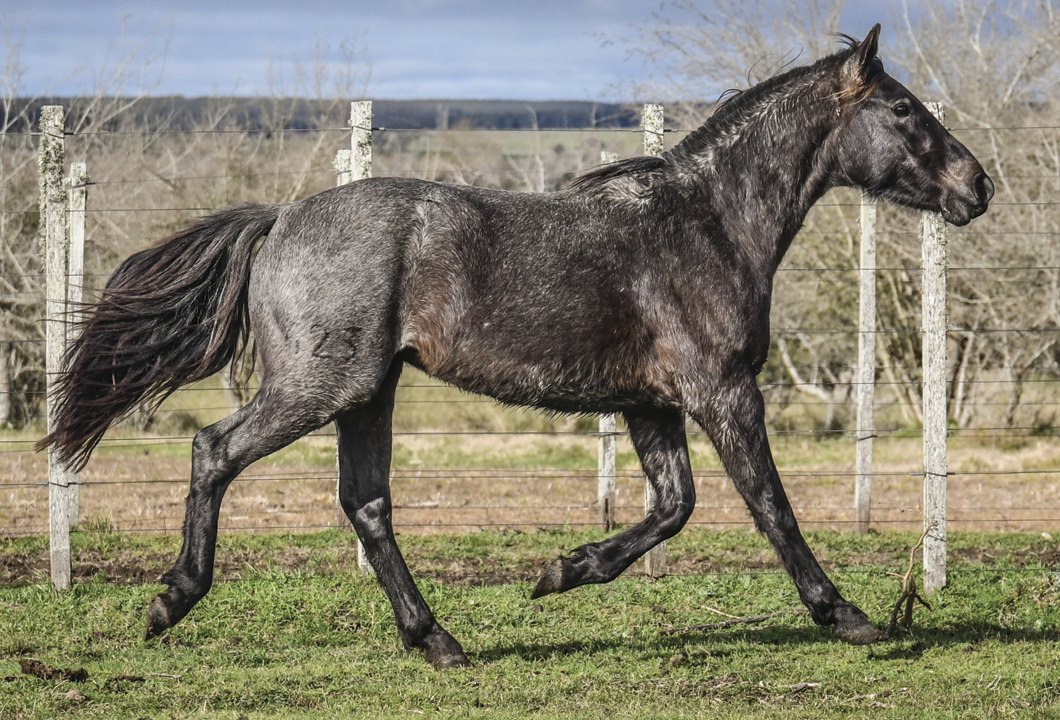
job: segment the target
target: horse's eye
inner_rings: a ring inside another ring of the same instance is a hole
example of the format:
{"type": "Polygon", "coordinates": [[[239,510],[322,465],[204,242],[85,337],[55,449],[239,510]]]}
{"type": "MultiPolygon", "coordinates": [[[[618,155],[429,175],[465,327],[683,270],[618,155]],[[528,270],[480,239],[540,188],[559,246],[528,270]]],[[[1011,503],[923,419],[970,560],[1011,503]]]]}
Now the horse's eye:
{"type": "Polygon", "coordinates": [[[905,117],[909,115],[911,111],[911,107],[909,103],[905,101],[902,101],[893,106],[892,111],[898,117],[905,117]]]}

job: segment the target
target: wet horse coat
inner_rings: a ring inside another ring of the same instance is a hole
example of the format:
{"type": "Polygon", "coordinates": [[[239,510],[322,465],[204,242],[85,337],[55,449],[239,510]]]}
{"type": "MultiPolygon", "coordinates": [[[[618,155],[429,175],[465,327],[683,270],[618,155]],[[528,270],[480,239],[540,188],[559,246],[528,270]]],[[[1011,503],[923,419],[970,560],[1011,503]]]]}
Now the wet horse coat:
{"type": "Polygon", "coordinates": [[[771,457],[756,376],[767,359],[772,278],[811,205],[833,186],[855,186],[909,207],[939,211],[951,222],[963,225],[986,210],[994,187],[977,162],[876,59],[878,26],[862,41],[806,67],[795,68],[725,101],[702,127],[661,158],[636,158],[591,171],[561,193],[522,194],[393,178],[368,179],[283,206],[249,205],[218,212],[123,262],[84,323],[59,388],[59,422],[42,442],[77,464],[84,464],[107,428],[145,398],[156,398],[226,367],[252,330],[262,371],[261,389],[246,407],[195,436],[182,552],[147,612],[148,637],[175,625],[211,587],[219,507],[226,488],[244,467],[333,420],[339,440],[339,496],[391,601],[404,646],[423,649],[436,667],[468,663],[460,645],[437,621],[418,591],[394,540],[388,482],[394,390],[406,362],[455,386],[515,405],[569,412],[622,412],[657,503],[642,522],[547,564],[533,597],[612,580],[647,550],[681,530],[696,502],[684,431],[686,413],[706,431],[760,530],[769,538],[815,621],[851,643],[872,642],[880,633],[830,582],[802,537],[771,457]]]}

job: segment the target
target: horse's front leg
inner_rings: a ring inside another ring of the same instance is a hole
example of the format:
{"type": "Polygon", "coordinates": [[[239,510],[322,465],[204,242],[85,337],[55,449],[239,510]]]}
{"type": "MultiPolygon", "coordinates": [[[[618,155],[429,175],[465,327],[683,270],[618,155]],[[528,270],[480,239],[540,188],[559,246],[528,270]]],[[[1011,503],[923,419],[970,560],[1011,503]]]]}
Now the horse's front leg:
{"type": "Polygon", "coordinates": [[[764,417],[763,399],[752,372],[747,369],[726,375],[723,385],[704,398],[701,405],[690,409],[690,414],[705,430],[716,448],[727,472],[748,506],[757,528],[770,540],[785,568],[794,581],[801,599],[816,623],[831,628],[837,637],[852,644],[869,644],[883,636],[862,611],[844,599],[819,565],[803,537],[783,488],[769,448],[764,417]]]}
{"type": "Polygon", "coordinates": [[[548,562],[531,598],[568,590],[589,583],[605,583],[615,578],[636,560],[656,545],[677,533],[686,523],[694,508],[695,492],[687,450],[683,413],[677,410],[654,410],[624,413],[633,443],[648,481],[656,493],[656,503],[641,522],[599,543],[592,543],[577,548],[570,555],[548,562]]]}

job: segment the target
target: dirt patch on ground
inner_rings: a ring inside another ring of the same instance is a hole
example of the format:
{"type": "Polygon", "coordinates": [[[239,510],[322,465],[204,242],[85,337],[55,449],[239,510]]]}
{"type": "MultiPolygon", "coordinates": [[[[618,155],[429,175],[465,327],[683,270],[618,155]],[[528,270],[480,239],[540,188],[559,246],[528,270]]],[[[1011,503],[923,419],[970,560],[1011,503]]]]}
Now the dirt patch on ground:
{"type": "Polygon", "coordinates": [[[1003,560],[1018,566],[1023,566],[1034,563],[1040,563],[1047,566],[1060,566],[1060,550],[1042,550],[1028,547],[1009,553],[1001,553],[975,548],[956,550],[949,550],[949,558],[976,564],[991,565],[1003,560]]]}
{"type": "Polygon", "coordinates": [[[87,682],[88,674],[84,668],[72,669],[60,669],[52,667],[33,659],[26,658],[17,660],[23,673],[45,680],[66,681],[82,683],[87,682]]]}
{"type": "MultiPolygon", "coordinates": [[[[288,570],[308,570],[326,573],[336,573],[357,566],[357,551],[352,542],[350,548],[331,548],[324,554],[301,548],[290,548],[282,552],[240,551],[219,548],[215,559],[215,579],[219,581],[238,580],[248,572],[269,568],[288,570]]],[[[110,557],[104,558],[97,551],[75,552],[72,559],[74,583],[97,579],[118,585],[157,583],[162,574],[173,565],[177,553],[148,552],[141,548],[116,550],[110,557]]],[[[0,585],[20,584],[47,581],[51,559],[45,550],[31,555],[0,554],[0,585]]]]}
{"type": "MultiPolygon", "coordinates": [[[[232,582],[266,569],[309,572],[333,576],[354,571],[357,567],[357,551],[352,536],[349,545],[329,546],[325,550],[291,547],[276,551],[248,551],[219,547],[216,558],[215,581],[232,582]]],[[[539,579],[542,564],[552,557],[482,557],[440,560],[436,557],[424,557],[415,545],[403,549],[406,559],[415,576],[449,585],[479,587],[523,582],[533,584],[539,579]]],[[[104,559],[97,551],[77,552],[73,558],[73,582],[103,581],[118,585],[158,583],[160,576],[172,566],[177,552],[151,552],[139,547],[116,550],[104,559]]],[[[745,551],[720,549],[708,555],[670,558],[668,575],[698,575],[736,571],[780,571],[782,567],[772,550],[745,551]]],[[[1060,566],[1060,551],[1028,547],[1013,552],[966,549],[950,550],[950,562],[990,565],[1003,561],[1019,567],[1040,563],[1047,566],[1060,566]]],[[[46,549],[37,553],[20,555],[0,553],[0,586],[47,582],[50,559],[46,549]]],[[[906,561],[906,553],[843,553],[841,557],[830,557],[828,550],[823,548],[818,551],[819,562],[827,571],[858,566],[893,567],[900,570],[906,561]]],[[[625,572],[626,576],[644,576],[644,564],[638,562],[625,572]]]]}

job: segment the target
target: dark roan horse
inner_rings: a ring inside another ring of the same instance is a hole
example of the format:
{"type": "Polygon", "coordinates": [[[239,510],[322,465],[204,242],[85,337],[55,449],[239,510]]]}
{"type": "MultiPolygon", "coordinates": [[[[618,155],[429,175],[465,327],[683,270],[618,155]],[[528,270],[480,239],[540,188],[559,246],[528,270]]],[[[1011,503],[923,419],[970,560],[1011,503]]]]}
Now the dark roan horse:
{"type": "Polygon", "coordinates": [[[250,204],[214,213],[123,262],[83,322],[57,389],[58,421],[38,447],[54,446],[62,459],[82,468],[109,426],[143,403],[224,369],[246,347],[251,332],[261,371],[260,389],[249,405],[195,435],[181,553],[147,612],[146,635],[156,636],[180,621],[211,587],[219,510],[226,488],[250,464],[334,420],[339,438],[339,498],[393,607],[400,639],[439,668],[469,664],[460,644],[438,623],[416,586],[394,540],[388,479],[395,389],[405,363],[457,387],[514,405],[577,413],[622,413],[657,503],[641,522],[548,563],[532,597],[612,580],[649,549],[680,530],[694,509],[695,495],[685,436],[685,414],[705,430],[762,533],[769,538],[814,621],[850,644],[870,643],[882,636],[865,614],[843,597],[822,570],[800,532],[771,456],[757,376],[767,358],[773,275],[812,205],[830,188],[847,185],[911,208],[934,211],[960,226],[986,211],[994,186],[978,162],[877,60],[878,24],[866,37],[811,65],[789,70],[724,101],[707,122],[662,157],[635,158],[590,171],[560,193],[525,194],[393,178],[367,179],[285,205],[250,204]]]}

